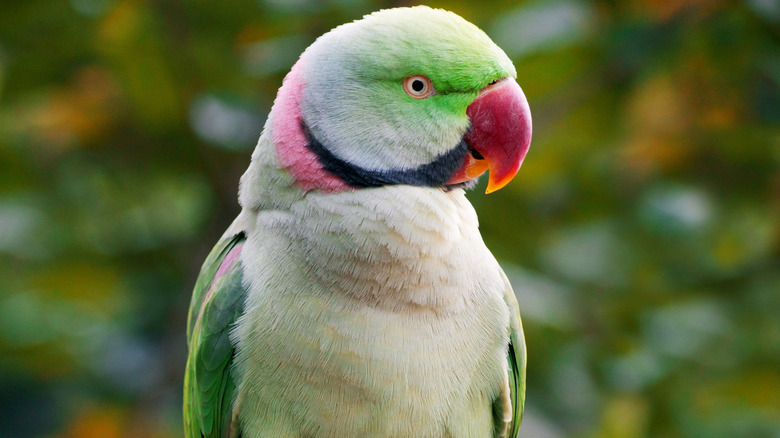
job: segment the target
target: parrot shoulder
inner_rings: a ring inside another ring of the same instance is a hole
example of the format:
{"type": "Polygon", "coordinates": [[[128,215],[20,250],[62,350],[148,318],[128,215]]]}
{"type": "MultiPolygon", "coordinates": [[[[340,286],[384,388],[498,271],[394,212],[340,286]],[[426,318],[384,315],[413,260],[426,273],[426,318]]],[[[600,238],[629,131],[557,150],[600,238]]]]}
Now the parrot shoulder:
{"type": "Polygon", "coordinates": [[[232,367],[235,347],[230,340],[231,329],[243,311],[246,294],[243,284],[243,270],[239,256],[246,238],[244,231],[232,231],[224,235],[210,253],[203,265],[194,289],[188,318],[187,337],[189,352],[185,374],[184,405],[185,433],[188,438],[225,438],[240,435],[233,424],[233,413],[234,394],[237,382],[232,367]]]}
{"type": "Polygon", "coordinates": [[[494,416],[498,431],[497,436],[515,438],[518,434],[523,414],[525,397],[526,359],[526,349],[518,302],[507,277],[502,271],[505,286],[503,297],[510,313],[509,326],[509,336],[510,340],[507,352],[507,384],[508,394],[505,390],[494,403],[494,416]]]}

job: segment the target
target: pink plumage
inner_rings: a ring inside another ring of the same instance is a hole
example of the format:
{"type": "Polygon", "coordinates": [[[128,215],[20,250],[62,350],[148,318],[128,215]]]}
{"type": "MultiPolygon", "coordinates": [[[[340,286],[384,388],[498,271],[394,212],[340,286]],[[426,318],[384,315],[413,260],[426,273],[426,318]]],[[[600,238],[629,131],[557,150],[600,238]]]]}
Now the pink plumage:
{"type": "Polygon", "coordinates": [[[301,69],[300,62],[297,62],[286,76],[274,102],[274,117],[272,123],[272,140],[276,147],[277,156],[282,167],[287,169],[296,180],[298,186],[304,190],[320,190],[328,192],[339,192],[351,189],[348,185],[325,170],[314,153],[307,148],[305,135],[302,130],[301,123],[302,118],[300,104],[302,97],[304,84],[299,73],[301,69]]]}

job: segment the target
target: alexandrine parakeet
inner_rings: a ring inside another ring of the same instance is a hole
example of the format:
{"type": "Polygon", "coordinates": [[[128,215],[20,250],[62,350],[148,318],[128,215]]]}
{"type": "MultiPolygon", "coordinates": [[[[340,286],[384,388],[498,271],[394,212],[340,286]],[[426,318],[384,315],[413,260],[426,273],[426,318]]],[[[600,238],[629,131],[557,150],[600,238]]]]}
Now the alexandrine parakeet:
{"type": "Polygon", "coordinates": [[[187,330],[189,352],[183,392],[186,437],[301,438],[328,437],[516,437],[524,404],[525,348],[517,302],[506,277],[480,237],[476,214],[463,192],[489,168],[488,193],[502,188],[516,174],[531,142],[531,115],[511,61],[481,30],[451,12],[423,7],[383,10],[325,33],[304,52],[284,80],[239,189],[241,212],[205,261],[193,293],[187,330]]]}

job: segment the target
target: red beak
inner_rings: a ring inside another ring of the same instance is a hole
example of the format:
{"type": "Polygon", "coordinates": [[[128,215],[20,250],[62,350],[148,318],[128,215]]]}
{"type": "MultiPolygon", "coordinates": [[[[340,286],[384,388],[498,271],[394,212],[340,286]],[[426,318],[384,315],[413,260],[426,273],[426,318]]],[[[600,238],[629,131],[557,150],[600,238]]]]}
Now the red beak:
{"type": "Polygon", "coordinates": [[[473,179],[490,169],[489,180],[486,193],[491,193],[505,186],[516,175],[529,148],[532,134],[532,123],[530,109],[526,98],[520,87],[513,78],[506,78],[483,89],[477,97],[467,108],[467,115],[471,121],[471,126],[463,139],[477,152],[468,154],[464,163],[447,184],[455,184],[473,179]]]}

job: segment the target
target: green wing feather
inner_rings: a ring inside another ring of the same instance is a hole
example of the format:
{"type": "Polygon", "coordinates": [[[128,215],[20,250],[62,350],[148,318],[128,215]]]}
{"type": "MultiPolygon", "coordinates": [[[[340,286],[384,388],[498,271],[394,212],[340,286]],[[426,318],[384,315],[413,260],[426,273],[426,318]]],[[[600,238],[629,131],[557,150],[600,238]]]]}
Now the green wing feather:
{"type": "Polygon", "coordinates": [[[524,408],[525,394],[526,362],[526,350],[522,324],[520,316],[518,303],[508,279],[504,276],[506,287],[504,293],[504,300],[508,307],[510,312],[510,323],[509,328],[510,340],[507,359],[508,363],[508,375],[513,418],[512,422],[509,426],[507,436],[511,438],[516,438],[518,434],[521,423],[524,408]]]}
{"type": "Polygon", "coordinates": [[[246,294],[243,284],[243,270],[236,252],[226,261],[231,252],[240,250],[245,237],[243,233],[225,236],[213,249],[204,263],[194,289],[188,318],[187,337],[189,351],[184,384],[184,411],[185,435],[189,438],[224,438],[238,435],[238,431],[231,430],[232,410],[236,381],[231,369],[234,351],[229,334],[235,322],[242,313],[246,294]],[[220,270],[224,261],[226,265],[220,270]]]}

